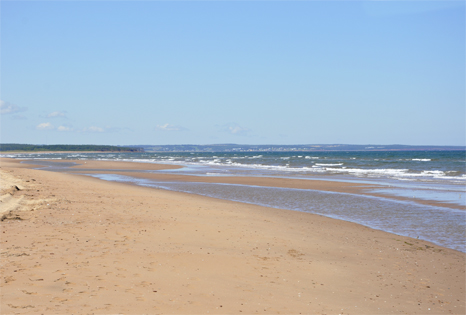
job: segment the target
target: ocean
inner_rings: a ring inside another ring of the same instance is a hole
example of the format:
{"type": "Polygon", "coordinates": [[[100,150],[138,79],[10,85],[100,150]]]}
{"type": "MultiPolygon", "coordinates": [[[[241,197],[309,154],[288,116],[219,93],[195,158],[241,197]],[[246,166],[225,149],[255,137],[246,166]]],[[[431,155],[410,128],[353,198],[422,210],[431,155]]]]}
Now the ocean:
{"type": "MultiPolygon", "coordinates": [[[[311,190],[224,184],[181,182],[159,182],[127,176],[112,174],[92,174],[92,176],[107,180],[125,182],[161,189],[178,191],[296,211],[308,212],[357,223],[396,234],[427,240],[442,246],[466,252],[466,151],[352,151],[346,152],[329,151],[325,152],[177,152],[151,153],[51,153],[23,154],[2,154],[1,156],[34,161],[35,165],[44,159],[63,160],[111,160],[171,164],[184,166],[180,169],[157,171],[158,172],[200,176],[255,176],[338,181],[377,184],[379,188],[372,190],[381,195],[406,197],[411,200],[399,201],[387,198],[311,190]],[[436,206],[420,204],[418,200],[428,200],[446,203],[448,206],[436,206]]],[[[66,168],[55,167],[49,170],[66,170],[66,168]]]]}

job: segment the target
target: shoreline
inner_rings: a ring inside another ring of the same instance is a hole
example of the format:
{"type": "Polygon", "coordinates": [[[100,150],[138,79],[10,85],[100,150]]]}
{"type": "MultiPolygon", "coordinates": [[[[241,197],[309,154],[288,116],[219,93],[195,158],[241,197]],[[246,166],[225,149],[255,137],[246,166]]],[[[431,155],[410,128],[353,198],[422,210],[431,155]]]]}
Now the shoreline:
{"type": "MultiPolygon", "coordinates": [[[[367,190],[385,188],[388,187],[378,184],[369,184],[363,183],[332,180],[307,179],[272,177],[238,176],[202,176],[173,174],[151,173],[139,173],[136,171],[180,169],[185,166],[170,164],[163,164],[140,162],[85,160],[63,160],[63,162],[71,162],[79,165],[69,167],[68,172],[78,172],[86,170],[86,173],[97,173],[106,174],[129,175],[126,171],[131,170],[131,177],[150,179],[160,181],[176,181],[191,182],[214,183],[249,185],[255,186],[289,188],[305,189],[341,193],[346,193],[365,196],[370,196],[389,200],[408,201],[423,205],[435,206],[466,211],[466,207],[458,204],[417,198],[412,198],[373,192],[367,190]]],[[[42,160],[50,162],[58,162],[55,160],[42,160]]]]}
{"type": "Polygon", "coordinates": [[[247,176],[210,176],[179,174],[175,171],[185,167],[179,165],[129,161],[75,160],[25,160],[9,159],[26,167],[35,167],[44,170],[89,176],[103,180],[172,191],[184,192],[224,200],[228,200],[267,207],[316,214],[361,225],[390,233],[424,240],[443,247],[465,252],[464,237],[464,207],[458,205],[429,200],[392,196],[375,192],[388,187],[381,184],[374,184],[346,181],[319,180],[273,177],[247,176]],[[417,222],[423,222],[426,215],[433,220],[440,220],[440,229],[428,222],[422,229],[417,222]],[[287,202],[282,202],[290,195],[279,192],[281,188],[290,190],[296,200],[302,199],[301,204],[297,204],[291,199],[287,202]],[[248,187],[261,193],[252,199],[247,189],[240,187],[248,187]],[[219,185],[232,185],[223,193],[214,189],[219,185]],[[335,193],[333,198],[323,202],[319,201],[320,196],[332,196],[324,193],[335,193]],[[438,211],[452,211],[448,217],[442,217],[438,211]],[[386,215],[394,215],[393,219],[385,222],[381,219],[386,215]],[[384,208],[390,209],[388,213],[378,210],[384,208]],[[316,203],[305,201],[315,199],[316,203]],[[152,172],[163,170],[170,172],[152,172]],[[335,204],[338,199],[341,205],[335,204]],[[123,176],[120,181],[117,176],[123,176]],[[423,209],[423,205],[430,206],[423,209]],[[269,192],[276,191],[275,195],[269,192]],[[412,211],[410,207],[417,209],[412,211]]]}
{"type": "Polygon", "coordinates": [[[11,199],[19,199],[17,209],[13,210],[10,218],[2,221],[2,285],[1,313],[70,313],[74,312],[189,313],[342,313],[346,314],[425,313],[464,313],[465,254],[427,242],[368,228],[357,224],[312,214],[270,208],[176,192],[104,181],[86,176],[29,169],[33,166],[1,159],[2,182],[17,186],[20,190],[11,192],[11,199]]]}

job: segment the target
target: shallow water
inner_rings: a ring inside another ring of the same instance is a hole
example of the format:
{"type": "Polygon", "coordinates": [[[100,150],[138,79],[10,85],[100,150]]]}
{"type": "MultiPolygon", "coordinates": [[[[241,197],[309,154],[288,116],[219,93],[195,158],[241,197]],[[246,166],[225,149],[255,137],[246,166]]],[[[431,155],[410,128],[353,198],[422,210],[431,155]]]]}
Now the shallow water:
{"type": "Polygon", "coordinates": [[[439,190],[417,189],[409,188],[411,189],[389,188],[381,189],[370,190],[371,192],[376,193],[410,198],[417,199],[430,200],[455,204],[462,206],[466,206],[466,191],[451,191],[439,190]]]}
{"type": "Polygon", "coordinates": [[[191,193],[223,199],[283,209],[307,212],[357,223],[373,228],[397,234],[426,240],[442,246],[466,252],[466,212],[458,210],[432,206],[420,205],[413,202],[397,201],[381,198],[342,193],[326,192],[312,190],[253,186],[245,185],[191,182],[159,182],[152,180],[112,174],[88,174],[88,175],[105,180],[131,183],[142,186],[191,193]]]}

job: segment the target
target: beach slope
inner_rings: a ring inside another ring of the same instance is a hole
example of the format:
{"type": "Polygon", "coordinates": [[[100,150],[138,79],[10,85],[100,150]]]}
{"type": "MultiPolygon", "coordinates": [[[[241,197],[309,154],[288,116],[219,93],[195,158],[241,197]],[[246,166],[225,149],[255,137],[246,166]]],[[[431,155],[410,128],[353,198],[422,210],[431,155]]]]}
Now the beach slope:
{"type": "Polygon", "coordinates": [[[188,313],[241,314],[274,313],[299,314],[465,314],[465,254],[426,242],[371,229],[360,225],[306,213],[261,207],[187,194],[104,181],[84,176],[35,170],[15,161],[3,159],[1,163],[1,241],[0,250],[1,314],[142,313],[184,314],[188,313]]]}

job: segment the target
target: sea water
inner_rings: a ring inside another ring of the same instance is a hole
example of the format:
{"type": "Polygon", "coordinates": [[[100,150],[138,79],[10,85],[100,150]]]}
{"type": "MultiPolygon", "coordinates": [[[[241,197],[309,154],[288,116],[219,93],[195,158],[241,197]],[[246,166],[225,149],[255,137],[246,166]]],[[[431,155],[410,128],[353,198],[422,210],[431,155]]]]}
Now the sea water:
{"type": "Polygon", "coordinates": [[[373,228],[401,235],[427,240],[442,246],[465,252],[466,248],[466,212],[462,210],[419,204],[411,201],[398,201],[375,197],[344,193],[327,192],[315,190],[230,184],[191,182],[163,182],[114,174],[88,174],[91,176],[105,180],[130,183],[142,186],[183,192],[276,208],[306,212],[357,223],[373,228]]]}
{"type": "MultiPolygon", "coordinates": [[[[206,183],[166,182],[157,182],[113,175],[93,175],[106,180],[121,181],[163,189],[175,190],[278,208],[314,213],[358,223],[371,227],[398,234],[427,240],[446,247],[466,252],[465,213],[464,208],[466,204],[466,160],[464,151],[423,151],[367,152],[242,152],[200,153],[188,152],[176,153],[172,152],[160,153],[88,153],[58,154],[53,153],[29,155],[23,154],[7,155],[11,157],[25,159],[34,159],[34,164],[39,164],[41,159],[56,159],[60,160],[81,159],[111,160],[182,165],[181,169],[149,172],[173,173],[200,176],[260,176],[328,180],[376,184],[380,186],[372,191],[381,194],[412,198],[412,201],[404,202],[389,199],[347,194],[295,189],[206,183]],[[449,203],[450,207],[429,206],[416,203],[416,199],[430,200],[449,203]]],[[[53,170],[66,170],[67,165],[56,165],[53,170]]]]}

